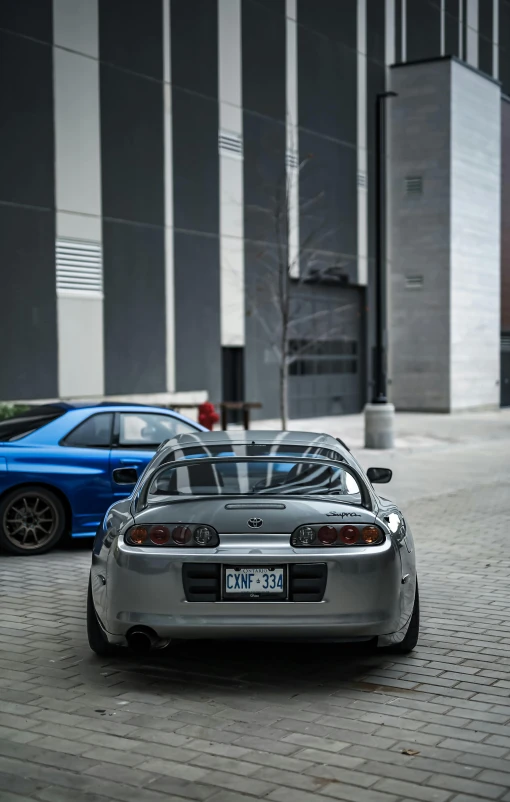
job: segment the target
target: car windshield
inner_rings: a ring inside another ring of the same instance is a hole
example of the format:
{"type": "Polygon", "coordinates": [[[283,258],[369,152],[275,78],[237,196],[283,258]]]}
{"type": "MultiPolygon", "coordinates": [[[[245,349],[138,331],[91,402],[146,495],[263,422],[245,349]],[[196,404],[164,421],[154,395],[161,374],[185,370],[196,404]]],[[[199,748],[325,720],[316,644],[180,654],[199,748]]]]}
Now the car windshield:
{"type": "Polygon", "coordinates": [[[280,462],[276,459],[272,460],[257,459],[229,460],[209,460],[198,463],[163,468],[154,478],[149,488],[148,501],[160,501],[162,496],[168,496],[269,495],[291,495],[298,496],[321,495],[343,497],[351,503],[361,504],[360,488],[356,479],[342,464],[319,464],[315,461],[280,462]]]}

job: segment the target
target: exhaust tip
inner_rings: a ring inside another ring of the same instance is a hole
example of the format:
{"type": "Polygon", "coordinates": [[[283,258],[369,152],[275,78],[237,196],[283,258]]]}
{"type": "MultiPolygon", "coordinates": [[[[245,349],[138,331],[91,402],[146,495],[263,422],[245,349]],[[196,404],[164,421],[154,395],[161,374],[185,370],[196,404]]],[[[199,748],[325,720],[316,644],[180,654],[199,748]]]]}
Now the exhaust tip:
{"type": "Polygon", "coordinates": [[[155,633],[148,629],[139,629],[137,628],[130,631],[127,635],[128,646],[134,651],[138,653],[147,653],[154,647],[158,641],[158,639],[155,633]]]}

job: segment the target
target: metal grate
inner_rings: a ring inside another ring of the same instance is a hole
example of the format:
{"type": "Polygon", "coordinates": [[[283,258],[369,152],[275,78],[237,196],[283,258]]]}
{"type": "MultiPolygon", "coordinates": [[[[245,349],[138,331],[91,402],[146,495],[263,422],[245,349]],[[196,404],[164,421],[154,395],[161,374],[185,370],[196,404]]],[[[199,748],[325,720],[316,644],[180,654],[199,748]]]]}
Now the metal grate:
{"type": "Polygon", "coordinates": [[[501,336],[501,352],[509,353],[510,351],[510,333],[503,333],[501,336]]]}
{"type": "Polygon", "coordinates": [[[406,288],[411,289],[421,289],[424,284],[424,277],[421,275],[407,275],[406,278],[406,288]]]}
{"type": "Polygon", "coordinates": [[[243,143],[241,135],[236,133],[224,131],[219,131],[218,141],[219,153],[230,157],[243,158],[243,143]]]}
{"type": "Polygon", "coordinates": [[[286,153],[286,164],[288,168],[297,169],[299,166],[299,155],[297,149],[288,149],[286,153]]]}
{"type": "Polygon", "coordinates": [[[423,176],[410,176],[405,178],[405,191],[407,195],[419,195],[423,194],[423,176]]]}
{"type": "Polygon", "coordinates": [[[365,172],[358,172],[357,175],[357,187],[365,189],[367,186],[367,177],[365,172]]]}
{"type": "Polygon", "coordinates": [[[56,274],[57,292],[87,294],[102,296],[103,290],[102,267],[102,251],[100,243],[88,241],[82,241],[67,239],[57,239],[56,244],[56,274]]]}

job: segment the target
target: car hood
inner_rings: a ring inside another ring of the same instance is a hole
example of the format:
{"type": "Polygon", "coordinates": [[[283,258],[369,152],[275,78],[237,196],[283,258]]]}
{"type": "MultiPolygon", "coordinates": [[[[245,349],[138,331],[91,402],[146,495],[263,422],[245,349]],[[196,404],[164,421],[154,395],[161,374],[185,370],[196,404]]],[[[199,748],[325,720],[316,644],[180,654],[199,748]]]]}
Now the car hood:
{"type": "Polygon", "coordinates": [[[232,497],[212,498],[165,501],[159,504],[152,504],[143,510],[136,513],[135,520],[137,524],[142,525],[161,523],[174,524],[172,523],[206,524],[212,526],[220,533],[266,533],[270,534],[291,533],[297,527],[304,524],[323,524],[337,525],[351,523],[373,523],[376,514],[356,505],[343,503],[336,500],[295,498],[275,498],[263,500],[252,500],[232,497]],[[248,521],[255,518],[263,522],[251,527],[248,521]]]}

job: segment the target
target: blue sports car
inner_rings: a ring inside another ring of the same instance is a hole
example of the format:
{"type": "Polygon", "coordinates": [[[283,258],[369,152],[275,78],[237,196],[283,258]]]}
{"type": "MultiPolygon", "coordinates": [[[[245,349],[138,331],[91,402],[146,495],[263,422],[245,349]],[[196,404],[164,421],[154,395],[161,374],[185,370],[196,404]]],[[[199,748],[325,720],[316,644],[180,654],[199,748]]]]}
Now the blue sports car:
{"type": "Polygon", "coordinates": [[[0,548],[19,555],[44,553],[54,547],[66,533],[76,537],[94,536],[110,504],[130,495],[138,478],[162,442],[179,434],[207,431],[201,425],[173,411],[147,406],[106,403],[88,406],[58,403],[33,407],[17,416],[0,422],[0,548]]]}

